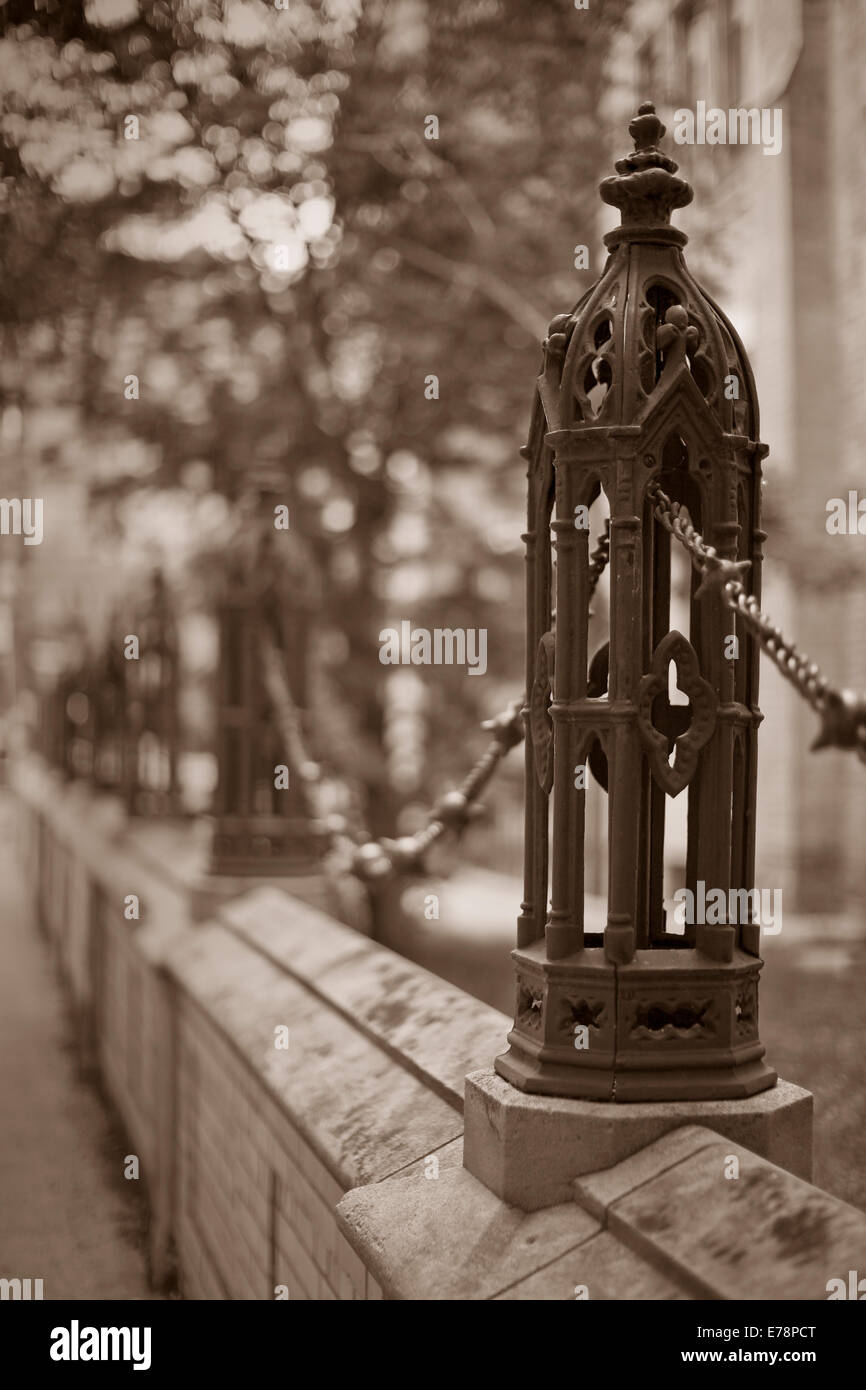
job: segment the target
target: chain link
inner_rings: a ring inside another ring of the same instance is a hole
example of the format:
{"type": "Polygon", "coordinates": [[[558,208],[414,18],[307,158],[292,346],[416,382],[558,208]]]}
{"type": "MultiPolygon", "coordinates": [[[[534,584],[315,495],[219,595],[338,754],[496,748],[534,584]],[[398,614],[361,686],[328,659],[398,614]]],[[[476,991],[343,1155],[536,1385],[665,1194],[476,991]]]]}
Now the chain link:
{"type": "MultiPolygon", "coordinates": [[[[821,730],[813,746],[855,747],[861,760],[866,762],[866,696],[834,689],[819,667],[784,637],[742,582],[750,562],[722,559],[695,528],[686,506],[671,499],[654,479],[648,489],[656,517],[689,554],[702,579],[696,596],[715,591],[723,605],[740,617],[781,672],[821,718],[821,730]]],[[[426,854],[449,831],[458,838],[479,809],[476,801],[492,778],[506,754],[523,740],[522,698],[481,726],[493,734],[488,745],[459,788],[445,793],[431,810],[426,827],[412,836],[352,843],[349,861],[350,872],[368,883],[386,880],[398,874],[423,873],[426,854]]],[[[262,653],[265,682],[283,733],[296,761],[300,763],[309,805],[315,801],[315,783],[322,777],[319,766],[305,754],[299,717],[293,705],[274,644],[265,639],[262,653]]],[[[610,558],[610,523],[608,518],[589,560],[589,590],[592,597],[610,558]]],[[[335,832],[334,839],[346,839],[335,832]]]]}
{"type": "MultiPolygon", "coordinates": [[[[386,878],[396,872],[412,873],[423,872],[425,855],[433,845],[449,831],[459,837],[478,809],[474,803],[490,781],[505,755],[524,739],[522,698],[512,702],[506,710],[481,725],[494,734],[486,749],[458,789],[444,794],[430,813],[427,827],[414,835],[397,840],[371,841],[359,847],[353,865],[353,872],[366,879],[386,878]]],[[[606,518],[602,532],[590,556],[589,573],[589,591],[591,598],[609,561],[610,547],[610,520],[606,518]]]]}
{"type": "MultiPolygon", "coordinates": [[[[413,835],[395,839],[368,840],[350,847],[349,868],[355,876],[369,883],[386,880],[399,873],[409,874],[423,872],[425,855],[448,831],[459,837],[478,811],[477,800],[492,778],[506,754],[524,739],[521,697],[496,716],[481,725],[493,734],[487,747],[458,788],[443,794],[429,813],[427,827],[413,835]]],[[[321,779],[321,768],[307,754],[303,741],[300,718],[294,706],[282,666],[282,660],[269,634],[263,629],[260,642],[263,678],[281,734],[296,764],[301,768],[308,809],[315,815],[316,785],[321,779]]],[[[609,561],[610,545],[610,522],[606,518],[603,530],[590,556],[589,587],[591,597],[609,561]]],[[[345,832],[331,831],[332,842],[345,842],[345,832]]],[[[328,817],[322,817],[319,823],[328,826],[328,817]]]]}
{"type": "Polygon", "coordinates": [[[590,553],[589,576],[589,584],[590,598],[594,593],[597,585],[609,561],[610,549],[610,519],[606,517],[602,533],[599,538],[595,549],[590,553]]]}
{"type": "Polygon", "coordinates": [[[856,749],[861,760],[866,762],[866,695],[836,690],[815,663],[797,649],[762,611],[756,597],[747,591],[741,577],[750,563],[720,559],[715,549],[707,544],[694,526],[686,507],[668,497],[654,479],[646,491],[655,505],[654,512],[659,521],[686,549],[702,579],[696,596],[715,590],[725,606],[740,616],[783,675],[821,717],[821,730],[812,748],[831,746],[856,749]]]}

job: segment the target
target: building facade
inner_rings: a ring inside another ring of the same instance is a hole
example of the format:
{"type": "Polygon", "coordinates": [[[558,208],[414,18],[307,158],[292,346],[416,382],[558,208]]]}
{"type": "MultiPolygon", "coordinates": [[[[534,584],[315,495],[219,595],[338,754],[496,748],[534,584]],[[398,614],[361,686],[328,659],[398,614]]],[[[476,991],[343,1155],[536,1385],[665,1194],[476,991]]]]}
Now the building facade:
{"type": "MultiPolygon", "coordinates": [[[[866,526],[866,394],[861,381],[866,349],[866,157],[858,126],[866,45],[866,11],[857,0],[650,0],[635,0],[611,50],[604,124],[614,133],[640,100],[654,100],[668,127],[667,145],[696,191],[695,201],[676,220],[693,237],[689,262],[739,328],[753,365],[762,407],[760,434],[771,450],[765,465],[763,608],[839,687],[866,688],[866,534],[827,532],[832,499],[864,499],[863,530],[866,526]]],[[[857,759],[842,751],[808,752],[818,726],[814,715],[767,660],[762,663],[757,882],[759,886],[782,887],[789,911],[862,916],[861,847],[866,811],[866,774],[857,759]]]]}

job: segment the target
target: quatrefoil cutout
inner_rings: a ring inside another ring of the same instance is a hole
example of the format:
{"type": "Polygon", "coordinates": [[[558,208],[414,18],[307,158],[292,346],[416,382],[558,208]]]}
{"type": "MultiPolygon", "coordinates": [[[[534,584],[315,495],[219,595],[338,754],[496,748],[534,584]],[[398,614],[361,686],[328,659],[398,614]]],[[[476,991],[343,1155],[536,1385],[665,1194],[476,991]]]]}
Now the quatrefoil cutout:
{"type": "Polygon", "coordinates": [[[550,713],[550,702],[552,691],[555,640],[552,632],[548,631],[541,638],[537,652],[535,675],[529,702],[529,722],[537,779],[542,789],[549,794],[553,784],[553,725],[550,713]]]}
{"type": "Polygon", "coordinates": [[[659,786],[671,797],[676,797],[690,782],[697,768],[700,751],[712,736],[716,725],[718,698],[711,684],[701,677],[697,655],[688,640],[677,630],[668,633],[654,650],[650,670],[642,679],[638,688],[638,726],[648,753],[652,774],[659,786]],[[667,705],[665,711],[667,730],[659,729],[653,721],[653,703],[659,695],[666,695],[668,687],[668,671],[672,660],[677,671],[677,686],[689,699],[689,707],[667,705]],[[677,734],[674,725],[674,710],[691,716],[686,731],[677,734]],[[672,741],[676,751],[672,766],[668,761],[672,741]]]}

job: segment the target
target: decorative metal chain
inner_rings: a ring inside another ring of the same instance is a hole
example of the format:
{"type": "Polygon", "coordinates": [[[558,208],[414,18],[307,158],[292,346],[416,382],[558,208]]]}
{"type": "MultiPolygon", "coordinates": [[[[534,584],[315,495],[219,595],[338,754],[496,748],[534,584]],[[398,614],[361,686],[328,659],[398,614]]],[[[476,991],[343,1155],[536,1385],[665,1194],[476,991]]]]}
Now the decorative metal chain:
{"type": "Polygon", "coordinates": [[[707,544],[694,526],[686,507],[667,496],[654,479],[647,492],[655,504],[655,516],[689,553],[701,579],[696,598],[714,591],[726,607],[740,616],[783,675],[820,716],[821,727],[812,749],[830,746],[856,749],[860,759],[866,763],[866,694],[834,688],[815,663],[797,649],[762,611],[756,598],[745,588],[742,577],[750,567],[750,561],[734,561],[720,558],[715,549],[707,544]]]}
{"type": "Polygon", "coordinates": [[[425,855],[449,831],[459,838],[477,811],[476,800],[488,784],[506,753],[520,742],[524,735],[521,712],[523,703],[522,699],[512,703],[506,710],[481,725],[493,734],[488,746],[459,787],[443,794],[429,814],[427,826],[416,834],[393,840],[370,841],[358,848],[352,868],[355,874],[366,880],[381,880],[397,873],[419,873],[424,871],[425,855]]]}
{"type": "MultiPolygon", "coordinates": [[[[394,840],[371,841],[359,847],[353,863],[353,872],[368,880],[385,878],[395,873],[419,873],[424,871],[424,857],[431,847],[449,831],[459,837],[478,810],[475,802],[490,781],[505,755],[525,738],[522,711],[524,700],[522,696],[496,716],[481,725],[493,734],[488,746],[458,789],[445,793],[430,813],[427,827],[414,835],[394,840]]],[[[591,597],[609,561],[610,545],[610,522],[607,518],[595,549],[590,555],[589,588],[591,597]]]]}
{"type": "Polygon", "coordinates": [[[300,716],[291,694],[282,655],[265,622],[261,622],[258,631],[259,650],[261,655],[263,684],[270,700],[279,733],[291,760],[292,767],[302,782],[304,807],[308,815],[315,816],[317,812],[313,788],[320,779],[320,768],[308,755],[303,737],[300,716]]]}
{"type": "Polygon", "coordinates": [[[595,549],[590,553],[589,576],[589,582],[590,598],[594,593],[597,585],[609,561],[610,551],[610,520],[608,516],[605,520],[603,529],[595,549]]]}
{"type": "MultiPolygon", "coordinates": [[[[449,831],[459,838],[473,817],[478,813],[477,800],[489,783],[506,754],[524,739],[521,697],[496,716],[484,722],[481,727],[492,734],[490,742],[459,787],[443,794],[429,813],[426,827],[413,835],[393,839],[369,840],[351,846],[349,868],[355,876],[367,882],[381,882],[398,874],[423,873],[426,853],[449,831]]],[[[321,780],[321,768],[307,753],[303,741],[300,719],[291,696],[278,649],[263,626],[260,644],[265,688],[270,698],[282,737],[304,781],[308,810],[316,816],[317,785],[321,780]]],[[[590,557],[589,589],[591,597],[609,561],[610,545],[610,522],[606,518],[603,531],[590,557]]],[[[333,843],[346,840],[345,831],[330,828],[333,817],[321,816],[319,822],[327,826],[333,843]]]]}

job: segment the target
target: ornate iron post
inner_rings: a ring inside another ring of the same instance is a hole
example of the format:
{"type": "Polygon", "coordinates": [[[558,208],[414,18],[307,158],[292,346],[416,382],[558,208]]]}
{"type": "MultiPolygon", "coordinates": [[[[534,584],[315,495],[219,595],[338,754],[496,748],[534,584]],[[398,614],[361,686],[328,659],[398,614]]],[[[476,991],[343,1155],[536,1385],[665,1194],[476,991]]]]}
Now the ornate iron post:
{"type": "Polygon", "coordinates": [[[753,634],[704,593],[748,570],[752,592],[760,593],[760,462],[767,449],[758,442],[758,408],[751,368],[732,324],[690,275],[682,255],[687,236],[669,224],[671,212],[691,202],[692,190],[657,144],[665,128],[648,102],[628,126],[636,147],[600,187],[602,199],[621,210],[621,225],[604,238],[610,254],[600,278],[572,312],[553,320],[546,343],[528,443],[527,612],[527,691],[525,892],[516,948],[517,1009],[508,1052],[495,1060],[498,1074],[522,1090],[599,1100],[674,1100],[746,1097],[774,1085],[757,1029],[759,931],[748,892],[754,882],[758,643],[753,634]],[[725,893],[722,917],[672,932],[663,900],[664,819],[667,799],[688,792],[687,890],[725,893]],[[670,631],[671,537],[654,513],[656,488],[686,507],[715,553],[702,584],[692,575],[689,633],[670,631]],[[608,792],[609,892],[604,930],[584,929],[584,799],[581,772],[587,766],[608,792]],[[594,656],[588,651],[589,533],[583,519],[603,488],[610,506],[610,640],[594,656]],[[672,662],[689,707],[668,703],[668,671],[672,662]],[[737,635],[740,655],[731,660],[728,636],[737,635]]]}
{"type": "Polygon", "coordinates": [[[219,604],[219,664],[217,680],[217,751],[218,773],[210,872],[213,876],[306,876],[320,871],[323,836],[311,817],[305,780],[307,773],[281,730],[268,689],[268,659],[278,661],[295,710],[305,708],[307,629],[303,575],[292,588],[286,564],[276,551],[278,543],[273,526],[274,504],[285,501],[285,481],[261,469],[245,496],[249,519],[223,581],[223,591],[219,604]]]}
{"type": "Polygon", "coordinates": [[[140,649],[139,660],[125,663],[124,712],[124,766],[123,789],[129,813],[145,815],[175,815],[179,808],[178,763],[179,743],[179,693],[180,681],[178,637],[170,593],[163,572],[156,567],[151,574],[150,590],[143,608],[135,623],[140,649]]]}
{"type": "Polygon", "coordinates": [[[114,616],[99,657],[90,661],[87,674],[87,694],[90,704],[89,730],[92,740],[92,778],[94,785],[102,790],[116,792],[130,807],[134,788],[136,768],[131,756],[127,731],[128,715],[128,675],[119,623],[114,616]]]}

